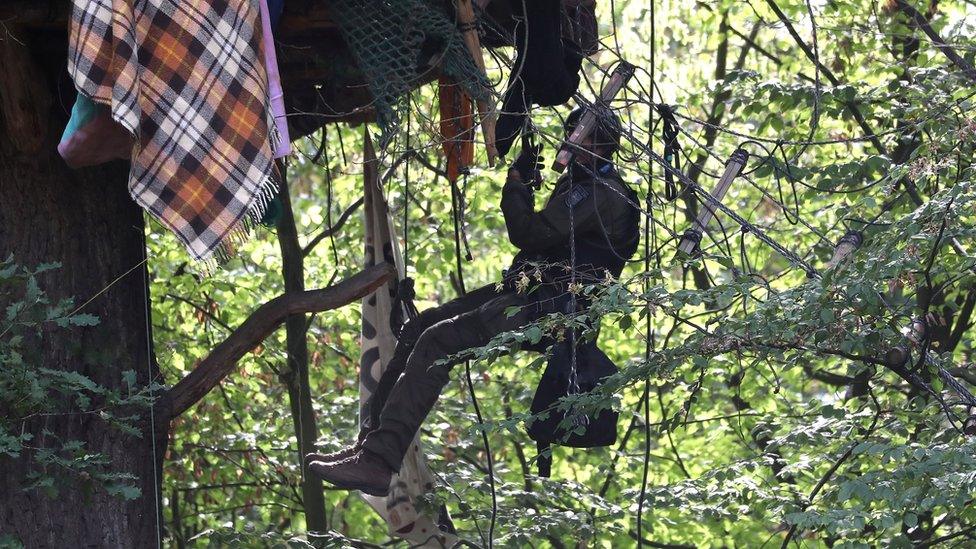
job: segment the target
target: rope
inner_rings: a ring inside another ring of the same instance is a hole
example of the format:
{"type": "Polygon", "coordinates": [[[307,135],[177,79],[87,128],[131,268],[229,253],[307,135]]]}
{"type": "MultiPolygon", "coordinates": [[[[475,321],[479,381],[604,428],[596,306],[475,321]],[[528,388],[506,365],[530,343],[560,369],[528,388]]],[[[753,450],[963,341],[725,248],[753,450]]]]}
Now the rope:
{"type": "MultiPolygon", "coordinates": [[[[451,187],[453,228],[454,232],[455,255],[459,292],[461,296],[466,294],[461,257],[461,235],[458,191],[453,181],[451,187]]],[[[482,441],[486,455],[492,506],[487,544],[489,549],[493,548],[497,509],[497,496],[494,477],[494,466],[491,448],[486,431],[482,427],[481,431],[482,441]]],[[[470,360],[465,360],[465,379],[479,425],[484,425],[484,421],[473,385],[470,366],[470,360]]],[[[463,177],[467,178],[467,172],[463,177]]]]}
{"type": "MultiPolygon", "coordinates": [[[[658,104],[656,107],[663,121],[662,128],[662,140],[665,152],[664,159],[671,162],[674,169],[680,171],[680,157],[681,149],[677,139],[680,130],[673,114],[673,108],[668,105],[662,104],[658,104]]],[[[673,175],[669,172],[665,172],[665,179],[666,183],[665,192],[665,200],[670,201],[675,200],[678,195],[677,189],[674,182],[673,175]]]]}
{"type": "Polygon", "coordinates": [[[413,153],[410,142],[411,130],[411,109],[407,109],[406,120],[407,131],[405,141],[407,151],[404,163],[404,192],[403,235],[404,246],[403,255],[403,278],[397,282],[393,304],[391,308],[389,321],[392,332],[399,339],[404,325],[407,320],[412,319],[420,314],[415,304],[416,293],[415,288],[415,281],[408,275],[410,246],[409,217],[410,179],[409,160],[413,153]],[[406,314],[406,318],[400,319],[398,313],[406,314]]]}

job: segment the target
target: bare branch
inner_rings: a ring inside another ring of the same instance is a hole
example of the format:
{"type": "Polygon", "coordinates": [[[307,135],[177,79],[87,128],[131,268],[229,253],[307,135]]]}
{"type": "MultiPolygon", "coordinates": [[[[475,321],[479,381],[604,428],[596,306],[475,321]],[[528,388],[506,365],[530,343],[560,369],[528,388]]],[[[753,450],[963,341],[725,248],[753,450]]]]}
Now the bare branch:
{"type": "Polygon", "coordinates": [[[305,257],[309,255],[316,245],[326,238],[330,237],[339,231],[353,213],[363,204],[364,198],[360,197],[359,199],[350,205],[347,209],[343,211],[338,220],[332,226],[325,229],[306,244],[302,250],[302,256],[305,257]]]}
{"type": "Polygon", "coordinates": [[[324,311],[337,308],[368,295],[395,276],[391,265],[384,264],[371,267],[333,286],[321,289],[281,295],[263,304],[255,311],[188,374],[166,393],[164,400],[168,401],[170,417],[178,416],[194,405],[222,381],[234,368],[240,359],[272,333],[289,315],[324,311]]]}

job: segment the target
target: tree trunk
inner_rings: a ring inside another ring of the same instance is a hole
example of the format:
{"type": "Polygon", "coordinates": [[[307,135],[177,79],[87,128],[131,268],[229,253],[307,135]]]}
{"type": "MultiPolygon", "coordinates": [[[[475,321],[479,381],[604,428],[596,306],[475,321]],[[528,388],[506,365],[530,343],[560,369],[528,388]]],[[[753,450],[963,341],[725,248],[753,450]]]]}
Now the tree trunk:
{"type": "MultiPolygon", "coordinates": [[[[47,333],[38,352],[46,368],[79,372],[104,387],[123,390],[123,371],[135,370],[138,386],[145,386],[158,372],[152,356],[145,267],[144,224],[141,209],[130,199],[126,186],[128,166],[123,162],[77,171],[69,170],[54,149],[73,99],[73,89],[64,72],[66,44],[63,33],[37,31],[21,35],[19,43],[8,35],[0,39],[5,74],[0,92],[0,255],[13,254],[18,263],[32,267],[43,262],[61,262],[62,268],[42,274],[38,282],[53,300],[72,297],[78,305],[92,299],[82,310],[101,319],[96,327],[57,329],[47,333]],[[15,133],[24,120],[34,125],[15,133]]],[[[153,437],[149,410],[137,410],[144,435],[140,437],[125,435],[94,414],[55,415],[26,421],[23,429],[35,435],[31,445],[42,448],[58,439],[83,441],[86,452],[100,453],[111,460],[111,471],[133,474],[141,495],[130,502],[111,496],[98,486],[64,476],[64,485],[56,499],[21,487],[34,466],[29,451],[16,460],[0,459],[0,535],[12,535],[28,547],[151,547],[159,544],[159,482],[166,443],[166,424],[157,420],[153,437]]]]}
{"type": "MultiPolygon", "coordinates": [[[[316,450],[315,446],[318,431],[311,399],[308,366],[309,362],[307,342],[307,314],[298,314],[289,316],[285,323],[286,336],[287,365],[282,375],[288,389],[290,406],[298,448],[298,461],[302,470],[302,497],[307,530],[320,532],[328,530],[322,483],[319,479],[308,474],[304,466],[304,456],[316,450]]],[[[282,257],[285,293],[304,292],[304,267],[302,249],[299,243],[295,219],[292,209],[284,167],[279,163],[283,180],[280,186],[279,200],[282,206],[282,212],[277,222],[277,230],[282,257]]]]}

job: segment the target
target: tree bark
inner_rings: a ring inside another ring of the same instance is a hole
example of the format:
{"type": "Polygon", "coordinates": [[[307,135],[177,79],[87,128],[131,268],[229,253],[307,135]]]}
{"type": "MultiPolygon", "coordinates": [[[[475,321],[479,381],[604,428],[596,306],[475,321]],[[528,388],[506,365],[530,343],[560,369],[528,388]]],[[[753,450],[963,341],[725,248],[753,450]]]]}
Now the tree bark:
{"type": "Polygon", "coordinates": [[[393,268],[380,264],[352,276],[333,286],[309,291],[285,293],[259,306],[247,319],[195,366],[193,370],[160,397],[158,404],[159,414],[167,418],[176,417],[190,409],[232,372],[242,356],[251,351],[279,327],[281,323],[291,316],[334,309],[346,305],[371,293],[394,277],[393,268]]]}
{"type": "MultiPolygon", "coordinates": [[[[282,377],[288,388],[289,400],[298,448],[298,459],[302,472],[302,497],[307,530],[324,532],[328,530],[322,482],[304,468],[304,456],[316,451],[315,445],[318,435],[315,414],[312,406],[308,368],[309,360],[307,342],[307,319],[305,314],[292,314],[285,321],[286,335],[287,367],[283,370],[282,377]]],[[[304,292],[304,257],[299,240],[284,168],[280,163],[282,179],[279,196],[282,206],[282,213],[276,225],[282,256],[282,273],[286,294],[304,292]]]]}
{"type": "MultiPolygon", "coordinates": [[[[39,283],[52,299],[73,298],[79,305],[94,297],[81,311],[99,316],[100,323],[95,327],[54,329],[43,334],[37,353],[46,368],[77,372],[106,387],[125,392],[122,372],[133,369],[140,388],[158,374],[151,346],[142,210],[129,197],[126,183],[129,165],[120,162],[78,171],[69,170],[54,149],[75,93],[64,72],[66,44],[63,31],[21,33],[10,29],[17,39],[4,35],[5,60],[15,55],[20,69],[31,75],[30,80],[15,74],[5,74],[0,89],[3,101],[0,141],[0,255],[13,254],[18,263],[31,267],[43,262],[60,262],[62,267],[39,276],[39,283]],[[37,121],[37,126],[10,133],[12,118],[37,121]]],[[[150,410],[139,409],[142,436],[125,435],[95,414],[54,415],[28,420],[22,427],[35,436],[31,446],[44,448],[70,439],[84,442],[84,452],[101,453],[111,461],[111,471],[134,474],[141,496],[127,502],[84,480],[61,476],[60,494],[55,498],[22,489],[22,483],[36,466],[33,450],[16,459],[0,459],[0,534],[12,535],[28,547],[151,547],[159,544],[159,483],[162,459],[166,449],[166,425],[158,420],[153,431],[150,410]]],[[[58,405],[69,397],[54,394],[51,405],[58,405]]],[[[46,471],[58,477],[62,472],[46,471]]]]}

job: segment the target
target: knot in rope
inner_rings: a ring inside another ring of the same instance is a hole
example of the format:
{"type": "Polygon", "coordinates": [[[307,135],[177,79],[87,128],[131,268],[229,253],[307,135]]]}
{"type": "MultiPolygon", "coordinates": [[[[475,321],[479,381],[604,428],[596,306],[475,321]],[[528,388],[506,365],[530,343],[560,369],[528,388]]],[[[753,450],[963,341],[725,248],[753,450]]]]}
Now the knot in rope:
{"type": "Polygon", "coordinates": [[[400,338],[405,321],[414,318],[420,313],[413,301],[416,297],[414,280],[410,277],[405,277],[399,280],[394,290],[394,301],[390,313],[390,326],[392,331],[397,338],[400,338]]]}
{"type": "Polygon", "coordinates": [[[410,277],[405,277],[399,281],[397,288],[397,296],[400,301],[412,303],[416,296],[415,289],[415,281],[410,277]]]}
{"type": "MultiPolygon", "coordinates": [[[[672,168],[676,171],[680,171],[680,146],[677,140],[679,133],[679,129],[677,121],[674,115],[675,109],[673,106],[661,103],[656,105],[656,109],[662,120],[662,141],[664,144],[664,161],[672,168]]],[[[677,189],[674,180],[674,176],[670,170],[665,170],[665,196],[666,200],[671,201],[677,198],[677,189]]]]}

